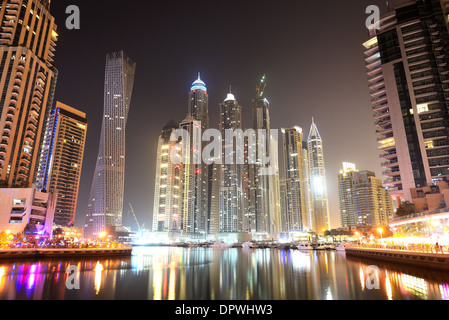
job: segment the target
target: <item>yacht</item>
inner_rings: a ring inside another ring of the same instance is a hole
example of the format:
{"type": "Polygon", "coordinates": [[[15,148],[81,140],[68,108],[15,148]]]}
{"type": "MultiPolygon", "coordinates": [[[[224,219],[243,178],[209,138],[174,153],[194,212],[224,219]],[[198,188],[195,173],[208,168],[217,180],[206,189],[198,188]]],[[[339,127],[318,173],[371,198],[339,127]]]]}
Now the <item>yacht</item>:
{"type": "Polygon", "coordinates": [[[337,251],[345,251],[345,244],[341,243],[343,244],[338,245],[336,248],[337,251]]]}
{"type": "Polygon", "coordinates": [[[246,242],[242,244],[242,248],[246,249],[251,248],[255,247],[253,246],[255,245],[251,242],[250,241],[246,242]]]}
{"type": "Polygon", "coordinates": [[[311,245],[310,243],[301,243],[297,245],[297,249],[300,250],[314,250],[314,249],[311,245]]]}
{"type": "Polygon", "coordinates": [[[221,241],[216,241],[218,242],[214,242],[211,247],[214,248],[231,248],[232,246],[232,245],[224,243],[221,241]]]}

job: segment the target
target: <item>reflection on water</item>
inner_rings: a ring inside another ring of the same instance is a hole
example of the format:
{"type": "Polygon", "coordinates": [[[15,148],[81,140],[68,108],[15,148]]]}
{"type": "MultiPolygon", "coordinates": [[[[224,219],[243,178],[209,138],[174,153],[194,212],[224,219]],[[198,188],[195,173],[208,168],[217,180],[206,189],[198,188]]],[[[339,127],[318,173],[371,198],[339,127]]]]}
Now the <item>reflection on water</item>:
{"type": "Polygon", "coordinates": [[[413,269],[374,262],[346,258],[344,253],[332,251],[326,252],[302,252],[297,250],[253,249],[172,248],[168,247],[139,247],[134,249],[132,257],[121,259],[71,260],[15,261],[0,261],[0,299],[139,299],[162,300],[346,300],[352,299],[363,300],[427,299],[438,300],[449,300],[449,274],[435,272],[429,273],[425,270],[413,269]],[[77,265],[77,276],[80,280],[80,290],[67,290],[65,284],[69,275],[65,270],[71,265],[77,265]],[[376,279],[380,289],[370,289],[370,275],[376,279]],[[374,273],[369,267],[375,264],[379,267],[374,273]]]}

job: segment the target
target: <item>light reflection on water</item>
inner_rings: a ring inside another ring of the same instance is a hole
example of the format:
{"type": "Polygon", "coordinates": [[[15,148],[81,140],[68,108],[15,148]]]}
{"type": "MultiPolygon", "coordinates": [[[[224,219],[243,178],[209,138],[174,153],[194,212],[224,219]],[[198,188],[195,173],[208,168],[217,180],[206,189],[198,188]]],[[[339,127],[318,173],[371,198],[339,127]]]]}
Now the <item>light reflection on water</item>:
{"type": "Polygon", "coordinates": [[[373,261],[346,258],[344,253],[332,251],[325,252],[267,249],[222,249],[200,248],[135,247],[132,256],[124,259],[66,260],[18,261],[14,262],[0,261],[0,299],[139,299],[162,300],[360,300],[379,300],[414,299],[449,300],[449,273],[436,272],[384,264],[373,261]],[[68,290],[65,285],[68,275],[64,272],[69,265],[77,265],[80,282],[80,290],[68,290]],[[366,282],[369,276],[368,266],[377,264],[380,270],[376,273],[380,285],[380,289],[370,289],[366,282]]]}

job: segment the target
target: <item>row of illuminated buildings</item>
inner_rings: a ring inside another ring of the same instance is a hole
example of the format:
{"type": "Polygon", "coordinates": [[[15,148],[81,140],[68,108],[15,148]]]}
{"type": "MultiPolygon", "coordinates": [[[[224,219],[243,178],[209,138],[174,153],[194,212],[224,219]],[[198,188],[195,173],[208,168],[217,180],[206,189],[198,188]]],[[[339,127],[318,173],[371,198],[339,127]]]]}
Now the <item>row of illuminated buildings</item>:
{"type": "MultiPolygon", "coordinates": [[[[53,108],[53,101],[58,73],[53,61],[58,36],[56,23],[50,12],[50,0],[5,0],[0,3],[0,191],[0,230],[27,236],[51,236],[53,226],[70,227],[74,224],[87,130],[86,114],[58,101],[53,108]]],[[[124,148],[125,130],[133,86],[135,65],[122,51],[106,55],[106,64],[104,117],[95,174],[93,180],[84,236],[93,238],[110,227],[121,226],[121,218],[124,184],[124,170],[125,152],[124,148]]]]}
{"type": "Polygon", "coordinates": [[[257,239],[277,239],[280,234],[287,236],[297,233],[312,231],[318,233],[330,229],[322,141],[314,122],[307,141],[303,140],[303,133],[300,127],[282,129],[284,164],[284,176],[280,172],[278,154],[278,133],[271,128],[269,101],[264,97],[265,77],[261,80],[256,96],[252,101],[252,127],[244,129],[242,121],[243,108],[231,92],[219,106],[219,127],[214,131],[209,130],[208,97],[206,84],[198,77],[189,91],[188,115],[179,123],[171,119],[163,129],[158,142],[153,215],[153,231],[159,232],[182,233],[193,239],[207,239],[209,235],[219,238],[243,239],[250,237],[257,239]],[[209,145],[200,144],[199,140],[214,141],[209,145]],[[208,132],[215,133],[218,138],[212,139],[208,132]]]}
{"type": "Polygon", "coordinates": [[[54,64],[55,49],[58,37],[56,24],[49,11],[51,1],[27,0],[6,0],[0,4],[0,150],[0,230],[29,235],[50,235],[54,223],[68,226],[74,220],[87,126],[86,114],[59,102],[53,107],[53,100],[58,72],[54,64]]]}

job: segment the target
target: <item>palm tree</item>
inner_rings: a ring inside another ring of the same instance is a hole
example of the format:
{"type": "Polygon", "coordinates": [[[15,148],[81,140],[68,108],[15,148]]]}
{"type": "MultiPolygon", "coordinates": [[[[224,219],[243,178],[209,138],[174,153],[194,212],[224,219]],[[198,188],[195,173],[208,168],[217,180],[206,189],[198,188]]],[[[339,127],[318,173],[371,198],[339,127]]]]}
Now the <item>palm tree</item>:
{"type": "Polygon", "coordinates": [[[402,203],[401,204],[397,210],[396,212],[396,216],[403,217],[414,213],[414,204],[407,201],[406,201],[402,203]]]}

